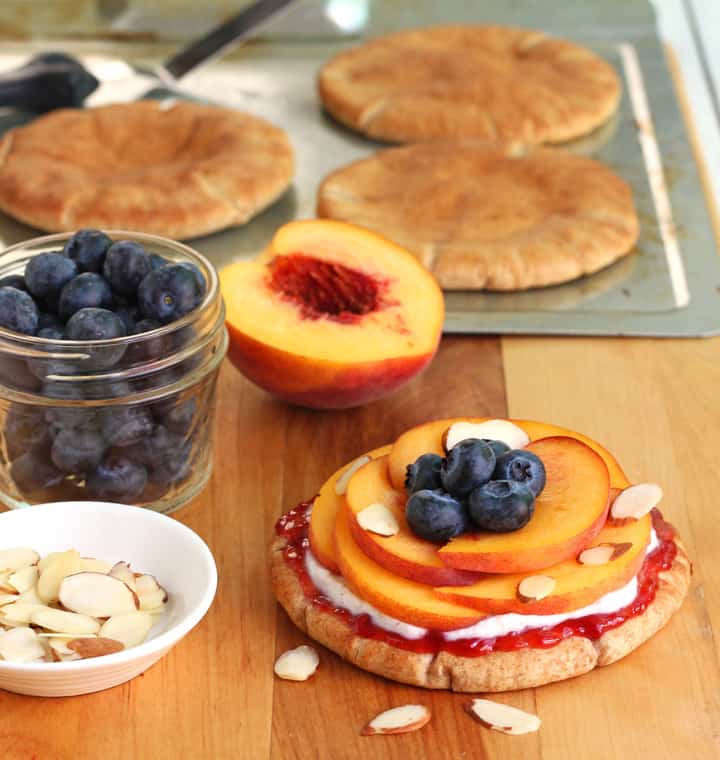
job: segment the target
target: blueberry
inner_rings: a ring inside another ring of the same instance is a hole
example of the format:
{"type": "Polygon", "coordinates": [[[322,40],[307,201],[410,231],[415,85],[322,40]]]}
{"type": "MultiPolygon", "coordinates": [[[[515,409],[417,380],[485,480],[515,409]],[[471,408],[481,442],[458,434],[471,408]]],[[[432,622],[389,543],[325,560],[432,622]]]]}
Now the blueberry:
{"type": "Polygon", "coordinates": [[[60,253],[56,252],[47,252],[35,256],[28,262],[25,272],[25,278],[29,292],[37,299],[51,301],[55,299],[66,284],[78,275],[77,263],[60,253]]]}
{"type": "Polygon", "coordinates": [[[128,500],[138,497],[144,489],[147,482],[147,470],[143,465],[130,459],[117,450],[113,450],[92,470],[88,473],[86,482],[89,492],[96,497],[128,500]]]}
{"type": "Polygon", "coordinates": [[[112,291],[107,281],[101,275],[91,272],[84,272],[65,285],[60,294],[58,305],[58,311],[60,318],[64,321],[69,320],[72,315],[83,308],[98,308],[111,309],[113,304],[112,291]]]}
{"type": "Polygon", "coordinates": [[[55,314],[47,312],[40,312],[38,320],[38,330],[50,327],[63,329],[63,324],[55,314]]]}
{"type": "Polygon", "coordinates": [[[24,277],[20,275],[10,275],[0,278],[0,287],[11,287],[27,292],[27,286],[24,277]]]}
{"type": "Polygon", "coordinates": [[[492,477],[497,480],[510,480],[526,484],[535,498],[543,489],[546,482],[546,473],[545,468],[540,458],[532,452],[522,449],[507,452],[497,459],[496,466],[492,477]]]}
{"type": "Polygon", "coordinates": [[[153,406],[153,413],[159,416],[159,420],[165,428],[171,432],[183,436],[187,434],[191,427],[194,419],[196,408],[196,398],[191,398],[180,404],[175,403],[168,408],[164,401],[153,406]]]}
{"type": "Polygon", "coordinates": [[[151,268],[153,270],[158,269],[162,267],[171,263],[171,262],[161,256],[157,254],[150,254],[151,268]]]}
{"type": "Polygon", "coordinates": [[[154,422],[151,412],[146,408],[134,406],[118,406],[116,407],[107,407],[100,412],[100,423],[103,436],[108,443],[115,446],[126,446],[137,443],[153,433],[154,422]]]}
{"type": "Polygon", "coordinates": [[[15,459],[18,455],[31,450],[36,450],[46,447],[50,442],[50,433],[42,410],[36,409],[30,406],[12,405],[9,410],[5,422],[4,435],[10,460],[15,459]]]}
{"type": "Polygon", "coordinates": [[[468,498],[468,506],[471,518],[476,525],[483,530],[503,533],[517,530],[525,526],[532,516],[534,509],[534,496],[526,484],[510,480],[494,480],[480,486],[471,492],[468,498]]]}
{"type": "Polygon", "coordinates": [[[466,511],[462,503],[448,494],[441,491],[428,489],[418,491],[411,495],[406,504],[406,519],[414,533],[424,539],[438,544],[445,543],[450,539],[461,534],[467,530],[469,522],[466,511]]]}
{"type": "Polygon", "coordinates": [[[481,439],[490,446],[494,453],[496,457],[496,462],[499,457],[503,454],[511,450],[509,445],[508,445],[502,441],[489,439],[481,439]]]}
{"type": "Polygon", "coordinates": [[[112,244],[112,240],[99,230],[85,229],[77,232],[66,242],[63,253],[76,262],[79,272],[101,272],[107,251],[112,244]]]}
{"type": "Polygon", "coordinates": [[[184,440],[182,436],[170,431],[162,425],[157,425],[151,436],[146,437],[139,446],[139,453],[149,465],[154,466],[159,464],[168,458],[175,457],[179,459],[186,458],[189,450],[189,443],[184,440]]]}
{"type": "Polygon", "coordinates": [[[41,454],[32,451],[24,454],[12,462],[10,469],[10,475],[19,491],[23,493],[32,492],[52,487],[61,482],[66,475],[59,470],[41,454]]]}
{"type": "MultiPolygon", "coordinates": [[[[155,336],[136,341],[128,345],[126,359],[129,364],[144,362],[157,358],[167,353],[168,343],[166,336],[155,336]]],[[[159,322],[149,319],[142,319],[136,324],[132,334],[141,335],[163,326],[159,322]]]]}
{"type": "Polygon", "coordinates": [[[144,248],[141,244],[127,240],[116,241],[108,250],[103,267],[103,274],[115,292],[128,296],[135,294],[141,282],[152,270],[150,259],[144,248]]]}
{"type": "Polygon", "coordinates": [[[193,272],[180,265],[168,265],[153,271],[144,278],[138,289],[138,303],[141,313],[145,318],[152,319],[164,324],[174,321],[196,308],[202,300],[203,293],[193,272]]]}
{"type": "Polygon", "coordinates": [[[67,473],[83,473],[98,464],[105,453],[106,445],[102,435],[93,427],[62,428],[56,435],[52,445],[51,456],[53,464],[60,470],[67,473]]]}
{"type": "Polygon", "coordinates": [[[184,268],[193,273],[194,276],[202,294],[204,295],[206,288],[206,281],[200,269],[194,263],[186,261],[176,263],[178,264],[176,265],[184,268]]]}
{"type": "Polygon", "coordinates": [[[125,327],[121,319],[111,311],[101,308],[83,308],[75,313],[68,321],[65,328],[65,334],[68,339],[81,341],[113,339],[126,336],[125,327]]]}
{"type": "Polygon", "coordinates": [[[113,310],[116,315],[121,319],[125,327],[127,335],[134,334],[137,322],[140,318],[139,311],[135,305],[123,305],[121,306],[116,306],[113,310]]]}
{"type": "Polygon", "coordinates": [[[442,457],[436,454],[430,453],[422,455],[406,468],[405,486],[409,495],[420,490],[435,490],[443,488],[440,476],[440,471],[442,463],[442,457]]]}
{"type": "Polygon", "coordinates": [[[32,297],[27,293],[12,287],[0,287],[0,326],[12,331],[23,334],[34,335],[37,330],[39,312],[36,304],[32,297]]]}
{"type": "Polygon", "coordinates": [[[441,479],[445,490],[457,497],[464,497],[473,490],[490,479],[496,463],[495,455],[492,449],[485,441],[478,439],[466,439],[455,445],[448,453],[441,468],[441,479]]]}
{"type": "Polygon", "coordinates": [[[57,341],[64,339],[64,332],[62,328],[54,327],[45,327],[37,330],[37,336],[45,339],[57,341]]]}
{"type": "Polygon", "coordinates": [[[150,481],[161,486],[169,486],[177,483],[185,479],[188,475],[190,471],[190,462],[188,458],[189,447],[183,457],[169,457],[156,464],[150,469],[149,476],[150,481]]]}

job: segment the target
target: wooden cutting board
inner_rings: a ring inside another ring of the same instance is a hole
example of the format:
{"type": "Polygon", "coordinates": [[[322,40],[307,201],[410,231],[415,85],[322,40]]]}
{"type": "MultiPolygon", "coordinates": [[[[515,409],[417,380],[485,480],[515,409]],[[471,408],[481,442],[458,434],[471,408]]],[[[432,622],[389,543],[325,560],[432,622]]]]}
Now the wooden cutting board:
{"type": "Polygon", "coordinates": [[[130,683],[102,693],[65,699],[40,699],[0,693],[0,756],[5,760],[197,760],[309,760],[440,758],[549,760],[710,759],[720,756],[720,674],[717,643],[720,639],[720,521],[717,517],[717,453],[720,449],[720,340],[446,338],[431,369],[396,396],[361,409],[345,412],[312,412],[279,404],[244,380],[229,364],[224,365],[218,391],[215,474],[203,495],[176,515],[208,541],[219,565],[220,581],[217,599],[205,621],[156,666],[130,683]],[[277,654],[306,640],[275,603],[269,589],[267,548],[278,515],[315,491],[327,474],[360,452],[394,439],[405,428],[430,418],[465,414],[539,418],[584,431],[608,445],[634,480],[659,480],[666,490],[665,513],[678,527],[695,565],[694,585],[684,607],[663,631],[622,662],[568,682],[498,696],[502,701],[537,713],[544,722],[539,733],[514,738],[484,729],[463,712],[464,696],[397,685],[354,668],[322,648],[319,673],[307,684],[275,680],[272,669],[277,654]],[[431,723],[418,733],[387,737],[360,737],[360,729],[376,712],[409,702],[426,704],[434,712],[431,723]]]}

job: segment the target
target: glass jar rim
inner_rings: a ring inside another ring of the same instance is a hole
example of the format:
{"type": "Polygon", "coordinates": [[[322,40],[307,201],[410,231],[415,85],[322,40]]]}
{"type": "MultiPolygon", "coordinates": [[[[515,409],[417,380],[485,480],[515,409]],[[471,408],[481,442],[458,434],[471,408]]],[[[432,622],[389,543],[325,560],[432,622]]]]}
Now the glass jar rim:
{"type": "MultiPolygon", "coordinates": [[[[161,337],[183,328],[195,322],[206,307],[216,299],[219,293],[219,281],[216,270],[209,260],[193,248],[177,241],[157,235],[126,230],[109,229],[101,231],[114,240],[131,240],[135,242],[148,243],[177,249],[192,259],[199,261],[209,276],[204,297],[201,303],[179,319],[149,331],[135,335],[122,336],[117,338],[96,340],[62,340],[62,348],[77,349],[80,354],[82,348],[108,347],[142,341],[150,337],[161,337]]],[[[16,243],[0,252],[0,256],[20,252],[25,248],[48,244],[67,242],[76,232],[64,232],[32,238],[16,243]]],[[[44,347],[51,345],[60,345],[58,340],[19,333],[0,326],[0,341],[6,341],[10,343],[27,343],[28,349],[33,346],[44,347]]],[[[38,356],[45,357],[52,356],[43,350],[38,356]]]]}

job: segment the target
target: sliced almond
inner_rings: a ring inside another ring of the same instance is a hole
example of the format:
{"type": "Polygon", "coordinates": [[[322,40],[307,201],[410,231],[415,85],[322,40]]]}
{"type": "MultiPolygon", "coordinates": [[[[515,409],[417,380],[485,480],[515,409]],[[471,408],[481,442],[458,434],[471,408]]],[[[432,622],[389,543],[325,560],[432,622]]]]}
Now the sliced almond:
{"type": "Polygon", "coordinates": [[[167,601],[168,597],[167,592],[162,588],[158,588],[157,590],[138,597],[139,599],[139,610],[150,612],[154,614],[156,610],[161,611],[163,606],[167,601]]]}
{"type": "Polygon", "coordinates": [[[0,608],[8,604],[17,602],[19,598],[17,594],[0,593],[0,608]]]}
{"type": "Polygon", "coordinates": [[[32,614],[38,610],[47,609],[51,609],[43,605],[32,604],[17,602],[9,605],[3,606],[1,612],[3,621],[28,624],[30,623],[32,614]]]}
{"type": "Polygon", "coordinates": [[[38,610],[32,613],[30,620],[32,624],[39,626],[48,630],[60,633],[72,633],[77,634],[98,633],[100,629],[100,623],[92,617],[86,615],[55,609],[48,608],[38,610]]]}
{"type": "Polygon", "coordinates": [[[345,495],[350,480],[355,473],[364,465],[371,461],[371,458],[367,455],[363,455],[352,462],[339,477],[335,485],[335,493],[338,495],[345,495]]]}
{"type": "Polygon", "coordinates": [[[526,602],[531,602],[538,601],[550,595],[556,586],[556,582],[554,578],[544,575],[532,575],[524,578],[518,585],[517,593],[521,601],[526,602]]]}
{"type": "Polygon", "coordinates": [[[542,721],[536,716],[511,706],[485,699],[477,698],[466,704],[466,709],[470,715],[484,725],[492,729],[506,734],[517,735],[538,731],[542,721]]]}
{"type": "Polygon", "coordinates": [[[131,648],[144,642],[154,622],[152,615],[148,612],[136,611],[110,617],[103,625],[100,630],[100,636],[121,642],[125,648],[131,648]]]}
{"type": "Polygon", "coordinates": [[[39,572],[43,572],[49,564],[66,552],[50,552],[39,560],[37,564],[39,572]]]}
{"type": "Polygon", "coordinates": [[[286,680],[299,681],[304,681],[310,678],[316,671],[319,664],[319,657],[316,651],[311,647],[306,645],[302,645],[285,652],[276,660],[274,667],[274,673],[279,677],[286,680]]]}
{"type": "Polygon", "coordinates": [[[27,591],[17,596],[17,601],[23,603],[43,605],[44,601],[38,596],[37,591],[37,587],[33,587],[27,591]]]}
{"type": "Polygon", "coordinates": [[[95,638],[78,638],[68,641],[67,646],[68,649],[78,654],[84,659],[97,657],[115,653],[121,651],[125,648],[121,642],[106,638],[97,637],[95,638]]]}
{"type": "Polygon", "coordinates": [[[103,560],[99,560],[94,558],[82,557],[81,560],[81,571],[97,572],[107,574],[110,572],[114,565],[112,562],[108,562],[103,560]]]}
{"type": "Polygon", "coordinates": [[[494,419],[479,423],[475,423],[462,421],[454,423],[443,433],[442,442],[444,450],[448,452],[461,441],[467,439],[479,439],[496,440],[504,442],[512,449],[522,449],[530,442],[530,438],[524,430],[508,420],[494,419]]]}
{"type": "Polygon", "coordinates": [[[39,554],[33,549],[22,547],[0,550],[0,571],[11,570],[16,571],[28,566],[37,564],[40,559],[39,554]]]}
{"type": "Polygon", "coordinates": [[[19,593],[23,593],[35,587],[39,574],[37,566],[31,565],[14,572],[8,579],[9,584],[15,588],[19,593]]]}
{"type": "Polygon", "coordinates": [[[394,515],[388,507],[380,503],[373,503],[356,514],[356,518],[359,524],[363,529],[379,535],[388,537],[395,535],[399,532],[399,525],[394,515]]]}
{"type": "Polygon", "coordinates": [[[581,552],[577,559],[580,564],[594,566],[599,566],[604,565],[620,557],[628,551],[632,547],[632,543],[625,542],[623,543],[604,543],[586,549],[581,552]]]}
{"type": "Polygon", "coordinates": [[[45,650],[34,630],[28,627],[20,627],[3,633],[0,637],[0,657],[8,662],[25,663],[44,659],[45,650]]]}
{"type": "Polygon", "coordinates": [[[118,562],[109,570],[109,575],[122,581],[131,589],[135,592],[136,586],[136,582],[135,575],[131,569],[129,564],[125,562],[118,562]]]}
{"type": "Polygon", "coordinates": [[[0,572],[0,592],[5,593],[15,593],[16,591],[15,587],[11,584],[9,578],[17,571],[11,570],[0,572]]]}
{"type": "MultiPolygon", "coordinates": [[[[76,655],[76,659],[80,659],[79,655],[66,647],[69,640],[73,640],[72,637],[53,637],[51,638],[46,638],[51,649],[56,655],[63,655],[70,658],[72,655],[76,655]]],[[[45,638],[46,635],[42,634],[41,633],[40,638],[45,638]]]]}
{"type": "Polygon", "coordinates": [[[162,588],[158,583],[154,576],[147,574],[134,574],[135,578],[135,589],[138,596],[154,592],[162,588]]]}
{"type": "Polygon", "coordinates": [[[362,731],[362,735],[393,734],[406,733],[420,729],[430,721],[432,713],[423,705],[409,704],[390,709],[379,714],[368,723],[362,731]]]}
{"type": "Polygon", "coordinates": [[[629,519],[638,520],[647,514],[660,503],[663,495],[662,487],[653,483],[640,483],[624,489],[615,499],[611,508],[611,518],[618,520],[629,519]]]}
{"type": "Polygon", "coordinates": [[[68,610],[93,617],[106,618],[115,615],[137,610],[139,605],[138,598],[134,592],[124,582],[113,576],[90,572],[80,572],[64,578],[59,589],[58,598],[61,604],[68,610]]]}
{"type": "Polygon", "coordinates": [[[37,586],[37,592],[40,597],[46,604],[57,600],[60,585],[64,578],[69,575],[81,571],[81,558],[79,554],[76,550],[70,550],[59,555],[41,570],[37,586]]]}

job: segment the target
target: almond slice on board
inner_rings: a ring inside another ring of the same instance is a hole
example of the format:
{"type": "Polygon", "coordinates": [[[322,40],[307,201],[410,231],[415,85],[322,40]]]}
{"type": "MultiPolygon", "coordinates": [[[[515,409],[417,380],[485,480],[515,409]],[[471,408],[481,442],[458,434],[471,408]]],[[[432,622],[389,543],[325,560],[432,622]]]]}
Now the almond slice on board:
{"type": "Polygon", "coordinates": [[[408,704],[384,711],[371,720],[360,733],[365,736],[382,734],[386,735],[411,732],[420,729],[430,721],[431,713],[424,705],[408,704]]]}
{"type": "Polygon", "coordinates": [[[144,642],[154,622],[152,617],[148,612],[136,611],[110,617],[103,625],[100,630],[100,636],[121,642],[127,649],[144,642]]]}
{"type": "Polygon", "coordinates": [[[611,509],[611,517],[616,520],[629,519],[637,520],[643,517],[659,504],[663,496],[662,488],[658,485],[653,483],[640,483],[624,489],[614,500],[611,509]]]}
{"type": "Polygon", "coordinates": [[[395,535],[399,532],[399,525],[393,513],[384,504],[378,503],[373,503],[358,512],[356,516],[357,521],[361,528],[378,535],[387,537],[395,535]]]}
{"type": "Polygon", "coordinates": [[[352,462],[340,476],[336,482],[335,487],[335,493],[338,495],[344,495],[347,491],[348,485],[351,478],[361,467],[371,461],[371,458],[367,455],[363,455],[352,462]]]}
{"type": "Polygon", "coordinates": [[[577,559],[578,563],[585,565],[596,566],[604,565],[620,557],[628,551],[632,547],[632,543],[627,542],[621,543],[604,543],[585,549],[579,554],[577,559]]]}
{"type": "Polygon", "coordinates": [[[15,571],[31,565],[35,565],[39,562],[40,558],[39,554],[33,549],[22,547],[0,550],[0,571],[10,570],[15,571]]]}
{"type": "Polygon", "coordinates": [[[538,601],[550,595],[556,586],[556,582],[554,578],[544,575],[532,575],[524,578],[518,585],[517,592],[521,601],[526,602],[538,601]]]}
{"type": "Polygon", "coordinates": [[[542,721],[536,716],[511,706],[485,699],[477,698],[466,704],[465,708],[470,715],[488,728],[512,735],[519,735],[538,731],[542,721]]]}
{"type": "Polygon", "coordinates": [[[504,442],[512,449],[522,449],[531,441],[527,433],[518,426],[506,420],[495,419],[480,423],[464,422],[456,422],[445,431],[442,438],[443,447],[446,453],[461,441],[467,439],[479,439],[498,440],[504,442]]]}
{"type": "Polygon", "coordinates": [[[9,662],[22,663],[31,662],[45,658],[45,649],[34,630],[28,627],[18,627],[0,634],[0,658],[9,662]]]}
{"type": "Polygon", "coordinates": [[[115,615],[137,610],[139,605],[138,597],[124,582],[113,576],[90,572],[80,572],[64,578],[59,588],[58,599],[67,610],[94,617],[105,618],[115,615]]]}
{"type": "Polygon", "coordinates": [[[316,651],[311,647],[306,645],[302,645],[285,652],[279,656],[274,665],[274,673],[279,677],[286,680],[299,681],[304,681],[309,679],[317,670],[319,663],[319,657],[316,651]]]}
{"type": "Polygon", "coordinates": [[[121,642],[107,638],[96,637],[92,638],[81,638],[73,639],[67,642],[67,649],[78,654],[84,659],[98,657],[122,651],[125,648],[121,642]]]}
{"type": "Polygon", "coordinates": [[[72,633],[77,634],[94,633],[98,633],[100,629],[100,623],[92,617],[86,615],[60,610],[48,608],[37,610],[31,614],[30,622],[35,625],[39,626],[48,630],[60,633],[72,633]]]}

